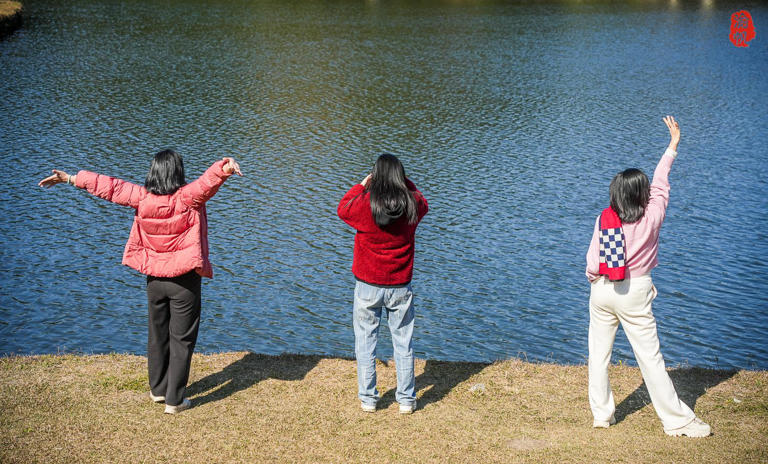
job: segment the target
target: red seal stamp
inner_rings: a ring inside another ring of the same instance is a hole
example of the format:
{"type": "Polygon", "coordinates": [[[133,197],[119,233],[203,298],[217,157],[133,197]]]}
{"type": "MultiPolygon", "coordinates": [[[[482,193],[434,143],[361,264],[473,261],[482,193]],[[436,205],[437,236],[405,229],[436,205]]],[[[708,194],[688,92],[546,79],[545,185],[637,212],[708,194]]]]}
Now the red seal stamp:
{"type": "Polygon", "coordinates": [[[748,42],[755,38],[755,29],[752,18],[749,12],[745,10],[741,10],[732,14],[731,18],[730,35],[729,37],[731,42],[737,47],[749,47],[748,42]]]}

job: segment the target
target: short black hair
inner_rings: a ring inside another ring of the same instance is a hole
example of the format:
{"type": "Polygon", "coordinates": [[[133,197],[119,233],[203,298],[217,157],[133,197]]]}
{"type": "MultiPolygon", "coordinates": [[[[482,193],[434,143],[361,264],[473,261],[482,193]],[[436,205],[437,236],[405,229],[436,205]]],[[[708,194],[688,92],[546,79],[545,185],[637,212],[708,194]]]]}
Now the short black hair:
{"type": "Polygon", "coordinates": [[[616,174],[610,184],[610,206],[617,214],[623,223],[632,223],[638,221],[643,217],[645,210],[650,198],[650,185],[648,177],[642,170],[634,168],[630,168],[616,174]]]}
{"type": "Polygon", "coordinates": [[[168,149],[158,152],[154,157],[145,181],[145,188],[151,193],[157,195],[167,195],[175,193],[179,188],[186,184],[182,157],[173,150],[168,149]]]}

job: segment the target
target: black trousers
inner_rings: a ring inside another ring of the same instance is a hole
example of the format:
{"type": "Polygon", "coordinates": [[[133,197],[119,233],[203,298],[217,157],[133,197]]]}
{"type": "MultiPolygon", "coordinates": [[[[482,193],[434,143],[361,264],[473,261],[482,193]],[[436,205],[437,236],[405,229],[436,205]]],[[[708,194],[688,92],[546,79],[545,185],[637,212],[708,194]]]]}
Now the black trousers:
{"type": "Polygon", "coordinates": [[[201,310],[201,278],[196,272],[192,271],[181,276],[171,278],[147,277],[147,291],[149,322],[148,345],[148,369],[150,388],[153,395],[165,397],[165,403],[169,405],[179,405],[183,399],[190,372],[191,360],[198,334],[201,310]]]}

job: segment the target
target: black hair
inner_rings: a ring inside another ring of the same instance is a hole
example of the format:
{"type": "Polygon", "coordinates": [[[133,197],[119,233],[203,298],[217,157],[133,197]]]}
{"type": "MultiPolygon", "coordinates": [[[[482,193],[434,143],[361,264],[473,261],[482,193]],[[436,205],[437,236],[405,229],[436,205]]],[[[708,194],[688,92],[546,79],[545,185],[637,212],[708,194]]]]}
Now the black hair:
{"type": "Polygon", "coordinates": [[[416,201],[407,186],[404,168],[398,158],[391,154],[385,153],[379,156],[373,168],[369,182],[366,189],[370,194],[370,204],[374,220],[379,227],[384,227],[403,216],[407,219],[410,224],[418,223],[418,215],[416,201]]]}
{"type": "Polygon", "coordinates": [[[637,221],[643,217],[647,205],[650,197],[650,189],[649,180],[646,174],[639,169],[631,168],[616,174],[610,184],[610,206],[617,214],[623,223],[632,223],[637,221]]]}
{"type": "Polygon", "coordinates": [[[182,157],[173,150],[168,149],[158,152],[153,159],[145,181],[145,188],[151,193],[157,195],[167,195],[175,193],[179,188],[186,184],[182,157]]]}

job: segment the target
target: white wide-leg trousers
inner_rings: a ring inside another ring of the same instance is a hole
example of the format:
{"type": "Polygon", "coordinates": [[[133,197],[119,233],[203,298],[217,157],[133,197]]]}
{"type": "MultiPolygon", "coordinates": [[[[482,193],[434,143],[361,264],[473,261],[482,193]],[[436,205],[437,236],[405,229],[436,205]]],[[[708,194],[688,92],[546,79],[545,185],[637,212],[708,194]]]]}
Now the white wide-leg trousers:
{"type": "Polygon", "coordinates": [[[652,302],[657,293],[650,275],[646,274],[619,282],[612,282],[603,277],[591,284],[588,369],[589,373],[589,400],[594,419],[607,421],[615,413],[615,405],[608,376],[609,363],[617,329],[620,321],[631,345],[654,407],[665,429],[674,429],[685,426],[695,418],[693,411],[679,399],[672,382],[666,370],[660,348],[655,319],[652,312],[652,302]]]}

